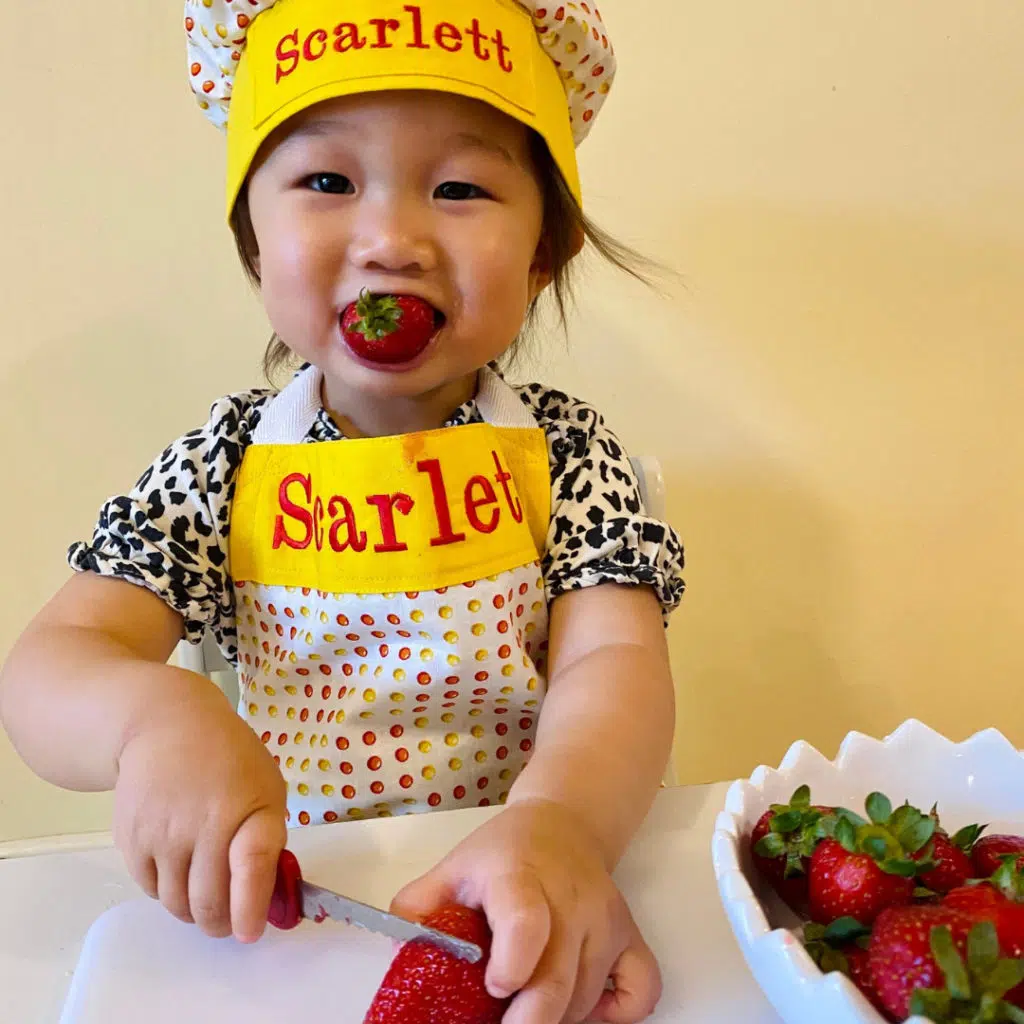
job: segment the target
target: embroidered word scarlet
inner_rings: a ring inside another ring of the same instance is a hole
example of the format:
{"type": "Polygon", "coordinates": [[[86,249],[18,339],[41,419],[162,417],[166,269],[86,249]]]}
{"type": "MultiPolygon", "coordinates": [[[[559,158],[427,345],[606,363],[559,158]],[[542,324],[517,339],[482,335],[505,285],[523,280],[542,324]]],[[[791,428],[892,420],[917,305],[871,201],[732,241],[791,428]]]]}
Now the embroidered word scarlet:
{"type": "MultiPolygon", "coordinates": [[[[359,528],[356,508],[346,495],[335,494],[326,499],[315,491],[312,475],[295,472],[283,477],[278,488],[278,505],[281,511],[275,518],[272,547],[276,550],[282,546],[302,550],[312,545],[320,552],[326,544],[335,552],[365,550],[368,543],[367,532],[359,528]],[[302,527],[299,535],[289,534],[286,519],[302,527]]],[[[488,535],[497,529],[502,517],[500,500],[489,477],[477,473],[467,480],[461,496],[466,519],[474,531],[488,535]]],[[[403,492],[365,495],[365,504],[374,509],[381,539],[372,548],[377,553],[407,551],[409,546],[399,539],[396,515],[409,516],[417,503],[411,496],[403,492]]],[[[428,476],[433,500],[433,526],[437,529],[429,544],[435,546],[466,542],[467,534],[454,531],[447,486],[439,459],[426,459],[416,463],[417,471],[428,476]]],[[[508,486],[512,476],[503,466],[497,451],[491,451],[496,471],[493,480],[501,488],[508,511],[517,524],[523,521],[522,504],[508,486]]],[[[374,513],[364,511],[358,514],[374,519],[374,513]]]]}
{"type": "Polygon", "coordinates": [[[362,26],[353,22],[341,22],[330,29],[319,27],[303,35],[297,29],[283,36],[277,44],[276,83],[294,73],[303,62],[314,62],[324,58],[331,50],[339,54],[362,49],[390,49],[397,45],[412,49],[430,50],[436,47],[449,53],[457,53],[470,46],[477,60],[488,62],[495,60],[503,72],[511,74],[513,67],[510,51],[499,28],[490,36],[481,28],[479,19],[473,18],[469,27],[460,28],[446,21],[425,27],[421,7],[407,4],[403,9],[408,18],[371,18],[362,26]]]}

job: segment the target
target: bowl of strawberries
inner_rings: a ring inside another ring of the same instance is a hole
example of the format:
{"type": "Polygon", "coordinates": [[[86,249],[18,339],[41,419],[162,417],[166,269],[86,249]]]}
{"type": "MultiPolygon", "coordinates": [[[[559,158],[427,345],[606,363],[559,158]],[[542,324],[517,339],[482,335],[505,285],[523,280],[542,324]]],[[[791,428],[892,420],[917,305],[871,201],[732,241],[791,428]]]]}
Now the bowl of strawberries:
{"type": "Polygon", "coordinates": [[[804,742],[793,744],[777,769],[762,767],[730,787],[712,839],[712,856],[722,903],[746,962],[774,1008],[788,1024],[878,1024],[882,1021],[1024,1024],[1024,757],[998,730],[984,730],[958,745],[913,719],[882,740],[850,732],[832,761],[804,742]]]}

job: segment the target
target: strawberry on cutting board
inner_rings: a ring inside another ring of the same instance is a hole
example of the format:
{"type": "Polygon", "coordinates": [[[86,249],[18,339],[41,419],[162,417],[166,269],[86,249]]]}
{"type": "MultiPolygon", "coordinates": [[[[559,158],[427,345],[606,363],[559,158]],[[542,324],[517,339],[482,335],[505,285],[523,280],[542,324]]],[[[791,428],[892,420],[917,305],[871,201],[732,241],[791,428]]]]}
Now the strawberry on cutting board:
{"type": "Polygon", "coordinates": [[[1024,1012],[1002,997],[1024,980],[1024,960],[1003,958],[994,925],[988,921],[976,922],[970,915],[946,906],[906,906],[885,909],[875,922],[869,948],[869,961],[873,982],[884,1006],[899,1022],[914,1014],[939,1022],[1005,1022],[1024,1024],[1024,1012]]]}
{"type": "Polygon", "coordinates": [[[793,794],[788,804],[773,804],[759,818],[752,831],[750,839],[751,855],[756,867],[789,906],[801,910],[807,902],[807,871],[813,851],[826,835],[827,830],[823,819],[835,810],[830,807],[810,804],[810,788],[803,784],[793,794]]]}
{"type": "Polygon", "coordinates": [[[816,847],[808,870],[808,895],[811,920],[825,924],[847,915],[869,926],[885,907],[910,903],[914,896],[916,875],[934,866],[929,860],[915,861],[912,856],[925,848],[934,833],[935,821],[907,803],[893,811],[889,798],[878,792],[868,795],[865,805],[870,820],[866,821],[843,808],[835,816],[832,838],[826,839],[816,847]]]}
{"type": "Polygon", "coordinates": [[[404,944],[394,958],[364,1019],[364,1024],[499,1024],[509,1001],[496,999],[486,992],[485,976],[492,935],[481,911],[450,904],[425,919],[424,924],[459,938],[474,942],[484,950],[484,956],[476,965],[462,960],[432,944],[415,941],[404,944]]]}

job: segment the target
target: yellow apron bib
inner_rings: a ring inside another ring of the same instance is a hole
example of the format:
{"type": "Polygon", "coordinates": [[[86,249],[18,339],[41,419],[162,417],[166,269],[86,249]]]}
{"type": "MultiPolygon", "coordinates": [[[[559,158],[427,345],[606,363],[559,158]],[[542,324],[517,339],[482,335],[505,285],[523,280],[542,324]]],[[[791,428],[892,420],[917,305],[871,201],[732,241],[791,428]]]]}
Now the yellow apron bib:
{"type": "Polygon", "coordinates": [[[302,372],[267,406],[242,461],[231,509],[229,568],[235,586],[241,713],[271,750],[288,785],[288,817],[292,825],[502,802],[529,757],[546,684],[547,610],[540,567],[550,513],[550,477],[545,435],[516,394],[492,370],[481,371],[477,401],[485,423],[383,438],[302,444],[320,408],[321,373],[312,367],[302,372]]]}

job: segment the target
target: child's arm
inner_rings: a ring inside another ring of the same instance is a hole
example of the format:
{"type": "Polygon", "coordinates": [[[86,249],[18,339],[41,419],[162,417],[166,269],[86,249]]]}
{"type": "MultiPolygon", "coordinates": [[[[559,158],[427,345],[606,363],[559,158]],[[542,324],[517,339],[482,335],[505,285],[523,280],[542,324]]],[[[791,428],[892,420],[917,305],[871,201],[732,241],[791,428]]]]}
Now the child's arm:
{"type": "Polygon", "coordinates": [[[496,996],[518,991],[504,1024],[556,1024],[563,1020],[640,1021],[650,1014],[661,992],[658,967],[609,875],[650,807],[668,760],[674,727],[674,696],[660,605],[649,588],[607,584],[565,594],[552,602],[549,647],[550,690],[541,710],[535,755],[512,788],[506,810],[473,833],[433,871],[397,896],[394,907],[416,917],[451,899],[484,906],[495,935],[487,982],[496,996]],[[615,993],[602,992],[609,973],[617,984],[615,993]]]}
{"type": "Polygon", "coordinates": [[[180,918],[195,921],[209,934],[256,938],[263,932],[278,853],[285,843],[284,782],[265,747],[209,679],[165,663],[182,632],[182,617],[149,591],[124,581],[83,573],[72,578],[24,631],[0,674],[0,717],[19,753],[38,774],[58,785],[75,790],[115,790],[114,836],[137,883],[180,918]]]}

